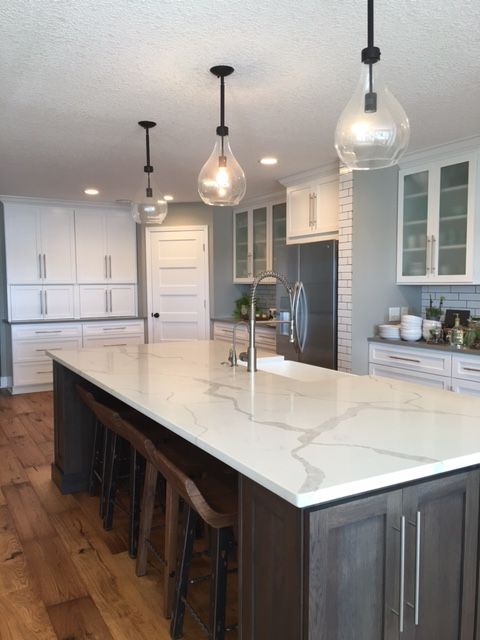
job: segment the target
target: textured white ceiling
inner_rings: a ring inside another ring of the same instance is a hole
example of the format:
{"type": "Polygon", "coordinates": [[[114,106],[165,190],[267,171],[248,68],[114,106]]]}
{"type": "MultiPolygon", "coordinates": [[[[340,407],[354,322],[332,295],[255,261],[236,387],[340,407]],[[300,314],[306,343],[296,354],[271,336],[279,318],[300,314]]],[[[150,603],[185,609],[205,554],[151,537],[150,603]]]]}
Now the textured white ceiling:
{"type": "MultiPolygon", "coordinates": [[[[0,193],[81,200],[85,186],[95,185],[101,190],[100,201],[135,197],[143,185],[144,135],[136,121],[151,118],[159,124],[152,133],[152,153],[156,177],[163,193],[174,193],[176,201],[197,201],[196,180],[199,169],[212,150],[218,117],[218,81],[207,70],[214,64],[232,64],[237,70],[227,81],[227,116],[233,150],[246,172],[249,197],[278,190],[278,178],[335,160],[333,138],[336,120],[352,92],[360,72],[360,49],[365,46],[366,0],[11,0],[2,4],[0,27],[0,193]],[[279,156],[277,167],[261,167],[257,160],[265,154],[279,156]]],[[[447,0],[379,0],[376,4],[376,44],[381,47],[383,73],[412,120],[411,150],[480,133],[480,2],[475,0],[458,3],[447,0]]]]}

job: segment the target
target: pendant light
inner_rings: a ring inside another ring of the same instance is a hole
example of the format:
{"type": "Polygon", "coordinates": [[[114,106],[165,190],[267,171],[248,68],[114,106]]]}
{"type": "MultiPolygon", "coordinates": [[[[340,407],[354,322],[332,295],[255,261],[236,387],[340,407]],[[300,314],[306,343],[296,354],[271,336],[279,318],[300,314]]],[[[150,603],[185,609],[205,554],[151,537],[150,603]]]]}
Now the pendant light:
{"type": "Polygon", "coordinates": [[[145,198],[139,203],[132,203],[132,216],[137,224],[161,224],[167,216],[168,206],[167,202],[154,193],[150,183],[150,174],[153,173],[154,169],[150,162],[150,149],[149,130],[157,125],[151,121],[141,121],[137,123],[145,130],[146,138],[146,164],[143,171],[147,174],[147,185],[145,193],[145,198]]]}
{"type": "Polygon", "coordinates": [[[208,205],[225,206],[237,205],[245,195],[246,187],[246,181],[244,172],[232,153],[228,139],[229,130],[225,123],[225,85],[224,78],[233,73],[233,67],[221,65],[210,68],[210,72],[221,79],[220,90],[220,126],[216,128],[217,139],[212,153],[200,171],[198,178],[198,192],[203,201],[208,205]]]}
{"type": "Polygon", "coordinates": [[[342,162],[351,169],[363,170],[384,168],[395,165],[408,146],[410,131],[408,117],[400,104],[383,82],[379,71],[380,49],[374,45],[374,0],[368,0],[368,46],[362,50],[361,58],[363,67],[359,83],[354,94],[339,118],[335,134],[335,147],[342,162]]]}

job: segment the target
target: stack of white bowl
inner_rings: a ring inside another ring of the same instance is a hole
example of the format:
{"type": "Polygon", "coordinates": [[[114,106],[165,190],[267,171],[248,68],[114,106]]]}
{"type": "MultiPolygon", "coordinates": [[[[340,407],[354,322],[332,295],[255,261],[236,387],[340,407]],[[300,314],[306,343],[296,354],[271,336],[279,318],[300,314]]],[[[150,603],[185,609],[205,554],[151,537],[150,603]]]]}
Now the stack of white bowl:
{"type": "Polygon", "coordinates": [[[400,324],[380,324],[378,327],[379,332],[379,336],[382,338],[395,340],[400,339],[400,324]]]}
{"type": "Polygon", "coordinates": [[[402,339],[408,341],[415,341],[419,340],[422,336],[422,318],[417,316],[411,315],[404,315],[401,317],[401,321],[400,334],[402,339]]]}

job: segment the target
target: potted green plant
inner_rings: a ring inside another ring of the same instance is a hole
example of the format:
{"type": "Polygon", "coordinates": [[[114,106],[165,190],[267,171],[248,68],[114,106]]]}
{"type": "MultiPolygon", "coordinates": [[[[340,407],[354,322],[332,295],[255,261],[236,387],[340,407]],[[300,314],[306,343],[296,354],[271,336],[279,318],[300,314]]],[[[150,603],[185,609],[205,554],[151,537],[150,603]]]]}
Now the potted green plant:
{"type": "Polygon", "coordinates": [[[235,308],[233,314],[234,317],[239,320],[242,319],[248,319],[249,310],[250,302],[250,297],[247,293],[238,298],[235,302],[235,308]]]}
{"type": "Polygon", "coordinates": [[[445,297],[441,295],[439,302],[439,306],[437,307],[433,306],[432,296],[430,296],[429,306],[425,308],[425,316],[427,320],[433,320],[440,321],[442,313],[442,308],[445,297]]]}

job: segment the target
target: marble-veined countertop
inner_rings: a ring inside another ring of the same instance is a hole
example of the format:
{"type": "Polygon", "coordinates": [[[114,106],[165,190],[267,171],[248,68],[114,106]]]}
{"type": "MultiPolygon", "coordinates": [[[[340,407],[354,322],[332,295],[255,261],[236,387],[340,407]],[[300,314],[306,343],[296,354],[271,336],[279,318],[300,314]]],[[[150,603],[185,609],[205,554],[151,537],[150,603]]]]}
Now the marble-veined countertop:
{"type": "Polygon", "coordinates": [[[225,364],[225,342],[199,341],[138,345],[50,353],[53,359],[232,466],[240,472],[298,507],[307,507],[474,465],[480,464],[480,399],[386,378],[350,375],[297,363],[267,363],[269,371],[247,372],[245,367],[233,368],[225,364]]]}

